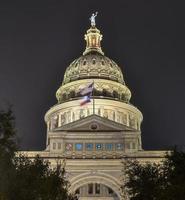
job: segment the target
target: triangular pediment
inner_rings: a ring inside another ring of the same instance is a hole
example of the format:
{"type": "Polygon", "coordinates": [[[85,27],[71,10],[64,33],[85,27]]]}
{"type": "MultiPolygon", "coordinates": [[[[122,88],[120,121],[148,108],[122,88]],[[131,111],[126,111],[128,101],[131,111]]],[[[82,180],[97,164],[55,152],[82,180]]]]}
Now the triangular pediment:
{"type": "Polygon", "coordinates": [[[54,131],[91,131],[122,131],[124,130],[129,131],[133,131],[133,129],[129,127],[116,122],[108,119],[106,118],[101,117],[97,115],[90,115],[90,116],[83,118],[65,125],[64,125],[61,127],[56,128],[54,131]]]}

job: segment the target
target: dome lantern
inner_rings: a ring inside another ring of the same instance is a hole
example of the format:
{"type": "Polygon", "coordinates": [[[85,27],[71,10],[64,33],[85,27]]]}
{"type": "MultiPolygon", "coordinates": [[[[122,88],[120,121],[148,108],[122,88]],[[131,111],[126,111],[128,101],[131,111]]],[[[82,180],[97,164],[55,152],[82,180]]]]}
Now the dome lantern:
{"type": "Polygon", "coordinates": [[[102,52],[101,46],[102,34],[101,34],[99,29],[96,28],[95,18],[97,15],[97,11],[95,14],[93,13],[90,19],[91,23],[91,25],[90,29],[87,30],[87,34],[85,34],[86,46],[86,48],[83,54],[84,55],[88,54],[88,53],[93,51],[98,52],[103,55],[104,55],[103,50],[102,52]]]}
{"type": "Polygon", "coordinates": [[[104,54],[101,48],[101,44],[102,36],[100,32],[100,30],[99,30],[95,27],[91,27],[91,28],[87,30],[87,34],[85,34],[86,46],[86,48],[83,54],[84,55],[88,54],[90,52],[94,51],[100,53],[101,55],[105,55],[104,54]]]}

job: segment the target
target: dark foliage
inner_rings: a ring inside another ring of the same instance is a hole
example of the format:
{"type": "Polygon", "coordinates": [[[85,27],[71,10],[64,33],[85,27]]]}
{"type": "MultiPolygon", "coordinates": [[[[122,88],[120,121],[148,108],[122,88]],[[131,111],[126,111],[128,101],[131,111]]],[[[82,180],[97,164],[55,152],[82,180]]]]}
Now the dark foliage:
{"type": "Polygon", "coordinates": [[[17,153],[16,135],[14,119],[13,114],[11,108],[6,111],[0,111],[0,200],[74,200],[73,196],[68,193],[69,184],[65,177],[65,169],[59,162],[56,168],[52,169],[50,163],[37,156],[33,159],[29,159],[26,155],[22,155],[17,153]]]}
{"type": "Polygon", "coordinates": [[[185,200],[185,153],[182,151],[180,151],[175,148],[174,150],[166,154],[166,158],[158,164],[150,162],[142,164],[135,160],[130,160],[124,164],[125,172],[124,180],[126,180],[122,188],[124,190],[126,189],[127,193],[130,197],[131,200],[185,200]]]}
{"type": "Polygon", "coordinates": [[[17,151],[16,138],[16,133],[15,128],[14,117],[11,108],[10,108],[6,111],[0,111],[0,199],[2,200],[6,200],[7,198],[7,194],[9,191],[9,189],[11,186],[12,179],[14,175],[14,167],[13,162],[12,162],[15,155],[16,149],[17,151]]]}

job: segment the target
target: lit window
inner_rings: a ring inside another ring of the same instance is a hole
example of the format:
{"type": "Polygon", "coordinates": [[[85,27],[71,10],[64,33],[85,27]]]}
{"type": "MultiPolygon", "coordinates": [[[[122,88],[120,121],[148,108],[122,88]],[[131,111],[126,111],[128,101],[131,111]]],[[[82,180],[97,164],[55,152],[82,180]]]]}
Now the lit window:
{"type": "Polygon", "coordinates": [[[79,143],[75,144],[75,149],[79,151],[81,151],[83,148],[83,144],[82,143],[79,143]]]}
{"type": "Polygon", "coordinates": [[[101,150],[102,148],[102,144],[96,144],[96,150],[101,150]]]}
{"type": "Polygon", "coordinates": [[[110,151],[111,150],[113,149],[113,144],[109,143],[107,144],[105,144],[105,149],[110,151]]]}
{"type": "Polygon", "coordinates": [[[86,150],[90,151],[93,150],[93,144],[91,143],[87,143],[86,146],[86,150]]]}

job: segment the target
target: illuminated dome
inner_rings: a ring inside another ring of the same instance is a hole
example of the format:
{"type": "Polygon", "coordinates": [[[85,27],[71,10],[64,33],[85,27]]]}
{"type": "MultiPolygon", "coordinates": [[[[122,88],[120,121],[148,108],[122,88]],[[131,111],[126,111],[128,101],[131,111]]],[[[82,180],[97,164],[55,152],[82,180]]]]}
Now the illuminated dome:
{"type": "Polygon", "coordinates": [[[76,59],[67,67],[61,87],[58,90],[56,94],[59,103],[61,103],[69,100],[73,100],[81,97],[79,92],[81,87],[86,85],[89,81],[94,80],[94,89],[93,96],[97,97],[113,99],[121,101],[128,103],[131,97],[131,93],[125,84],[123,77],[122,71],[115,62],[111,59],[105,56],[101,48],[101,44],[102,36],[99,30],[95,26],[91,26],[87,31],[87,34],[85,34],[86,48],[82,56],[76,59]]]}
{"type": "Polygon", "coordinates": [[[82,79],[97,78],[106,79],[118,82],[124,84],[123,76],[121,70],[114,61],[103,55],[97,52],[91,52],[85,55],[84,55],[77,59],[72,62],[65,72],[63,84],[65,84],[69,82],[82,79]]]}
{"type": "MultiPolygon", "coordinates": [[[[58,102],[48,110],[45,116],[48,131],[47,140],[48,148],[50,148],[51,140],[56,144],[57,138],[65,138],[67,146],[70,140],[78,142],[83,138],[82,145],[85,140],[89,140],[90,132],[103,130],[98,139],[96,133],[93,137],[96,144],[103,139],[103,142],[113,140],[115,144],[120,141],[124,142],[125,150],[129,152],[132,149],[125,144],[130,143],[134,143],[133,147],[133,151],[140,150],[141,148],[140,127],[143,119],[142,114],[137,108],[130,103],[131,93],[124,80],[122,71],[113,60],[105,56],[101,48],[101,44],[102,36],[100,32],[96,27],[93,22],[85,35],[86,45],[85,50],[81,56],[73,61],[67,68],[64,77],[63,81],[57,90],[56,95],[58,102]],[[84,99],[88,99],[82,92],[87,89],[91,84],[91,87],[88,103],[83,104],[84,99]],[[80,136],[78,130],[79,126],[85,126],[81,129],[86,130],[87,134],[82,133],[80,136]],[[70,129],[78,132],[78,133],[72,131],[72,135],[70,135],[66,132],[59,132],[62,130],[67,130],[70,129]],[[112,125],[115,129],[110,136],[107,131],[113,130],[112,125]],[[123,130],[123,135],[118,135],[121,133],[117,130],[123,130]],[[105,128],[108,124],[112,127],[105,128]]],[[[68,157],[78,156],[78,150],[69,151],[66,149],[64,153],[68,157]]],[[[89,150],[84,150],[83,155],[93,157],[93,151],[89,153],[89,150]]],[[[115,156],[111,153],[107,151],[104,155],[112,158],[115,156]]],[[[121,150],[114,155],[121,156],[121,150]]],[[[97,157],[102,157],[98,153],[97,157]]]]}

